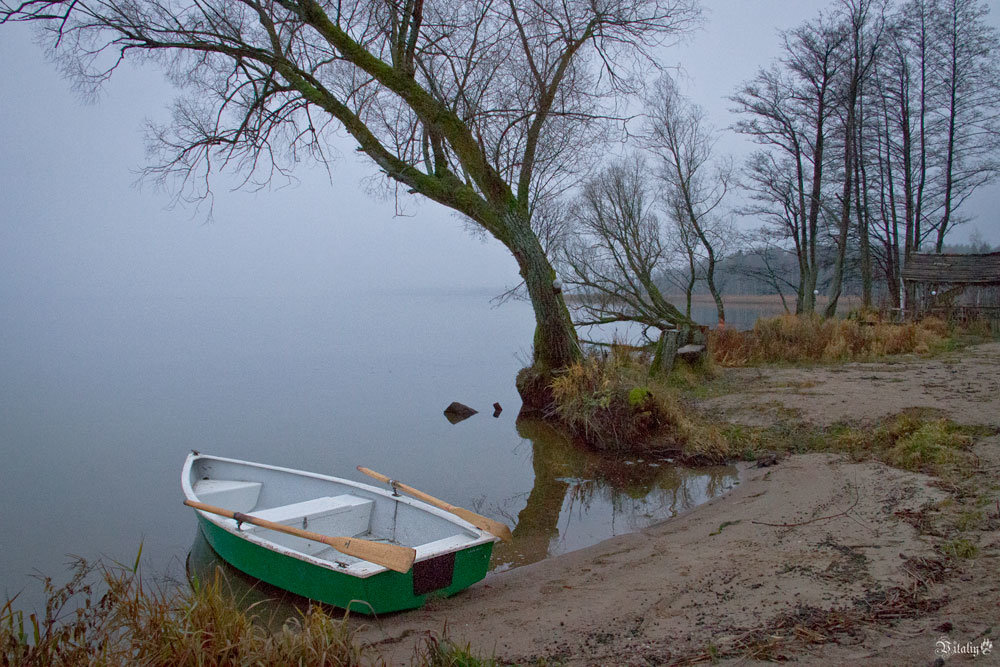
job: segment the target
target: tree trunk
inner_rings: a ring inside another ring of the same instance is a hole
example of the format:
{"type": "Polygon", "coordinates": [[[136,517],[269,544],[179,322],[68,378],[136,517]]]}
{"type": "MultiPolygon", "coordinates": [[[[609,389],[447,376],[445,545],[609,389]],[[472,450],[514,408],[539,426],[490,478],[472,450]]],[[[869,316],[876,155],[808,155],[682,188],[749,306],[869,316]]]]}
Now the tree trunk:
{"type": "Polygon", "coordinates": [[[689,244],[685,247],[688,258],[689,273],[687,282],[685,286],[685,293],[686,303],[685,316],[690,320],[692,316],[692,298],[693,292],[696,282],[696,267],[694,253],[692,248],[689,244]]]}
{"type": "MultiPolygon", "coordinates": [[[[935,253],[942,253],[945,236],[949,228],[953,205],[955,157],[956,121],[957,107],[957,84],[958,71],[957,58],[958,40],[956,27],[951,35],[950,54],[948,124],[945,173],[945,184],[943,213],[937,229],[937,237],[935,247],[935,253]]],[[[953,15],[952,20],[958,19],[953,15]]]]}
{"type": "Polygon", "coordinates": [[[803,310],[804,314],[812,314],[815,310],[816,302],[815,295],[818,278],[817,253],[816,253],[819,231],[818,227],[821,203],[823,168],[823,154],[825,137],[823,120],[826,112],[822,97],[817,112],[817,119],[816,133],[814,141],[814,160],[808,218],[806,222],[808,229],[808,268],[803,310]]]}
{"type": "Polygon", "coordinates": [[[529,222],[511,213],[508,217],[508,227],[511,232],[508,245],[518,264],[521,276],[524,280],[535,315],[536,327],[534,339],[533,362],[535,370],[544,375],[567,367],[582,358],[582,354],[571,317],[560,289],[555,284],[556,274],[529,222]]]}
{"type": "Polygon", "coordinates": [[[805,307],[807,307],[805,294],[808,287],[808,274],[807,270],[808,262],[804,249],[798,253],[799,273],[799,279],[796,291],[796,306],[795,315],[801,315],[807,312],[805,307]]]}
{"type": "Polygon", "coordinates": [[[675,329],[662,331],[656,346],[653,360],[650,367],[649,374],[652,377],[660,376],[665,377],[669,375],[672,370],[679,345],[679,331],[675,329]]]}
{"type": "Polygon", "coordinates": [[[845,103],[846,115],[844,130],[844,179],[842,195],[842,206],[837,239],[837,251],[828,302],[825,312],[825,317],[830,318],[836,314],[839,298],[841,294],[846,264],[848,238],[851,221],[851,209],[854,184],[857,140],[855,135],[859,100],[864,72],[860,27],[855,22],[853,38],[853,50],[851,58],[852,72],[845,103]]]}
{"type": "Polygon", "coordinates": [[[873,279],[870,232],[871,224],[870,217],[869,186],[868,175],[866,166],[870,157],[864,141],[864,128],[867,122],[864,116],[865,109],[862,98],[859,102],[859,116],[857,126],[856,138],[857,146],[855,156],[855,208],[857,219],[859,238],[859,256],[862,287],[862,307],[867,310],[873,307],[873,279]]]}
{"type": "MultiPolygon", "coordinates": [[[[723,300],[715,282],[715,270],[717,261],[713,245],[702,227],[686,193],[685,199],[688,209],[688,213],[691,224],[707,254],[707,263],[705,279],[716,305],[719,330],[725,328],[725,317],[723,300]]],[[[687,315],[690,319],[690,310],[687,315]]],[[[688,297],[690,303],[690,291],[688,297]]]]}
{"type": "Polygon", "coordinates": [[[866,158],[863,134],[864,119],[859,119],[857,138],[858,143],[855,164],[855,207],[858,227],[860,248],[860,269],[862,285],[862,304],[864,309],[871,309],[873,305],[873,277],[870,234],[871,224],[871,214],[869,198],[869,185],[866,164],[866,158]]]}
{"type": "Polygon", "coordinates": [[[842,196],[842,207],[836,240],[837,248],[833,273],[829,290],[829,299],[823,316],[830,318],[836,314],[839,298],[841,294],[845,269],[848,235],[851,218],[851,202],[853,183],[853,129],[852,114],[848,111],[848,116],[845,152],[845,172],[842,196]]]}
{"type": "Polygon", "coordinates": [[[873,305],[873,277],[870,234],[870,222],[868,217],[867,206],[858,201],[858,217],[860,252],[860,268],[862,287],[862,305],[864,309],[871,309],[873,305]]]}

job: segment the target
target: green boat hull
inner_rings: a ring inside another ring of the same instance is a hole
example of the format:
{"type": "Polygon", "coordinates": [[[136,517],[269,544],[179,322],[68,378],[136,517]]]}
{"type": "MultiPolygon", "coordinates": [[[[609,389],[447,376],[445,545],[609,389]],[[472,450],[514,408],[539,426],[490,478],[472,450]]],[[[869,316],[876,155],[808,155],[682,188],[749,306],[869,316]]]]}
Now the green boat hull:
{"type": "Polygon", "coordinates": [[[492,552],[493,542],[476,545],[447,556],[443,567],[432,567],[418,563],[406,574],[388,570],[363,578],[324,567],[277,552],[233,534],[199,515],[198,519],[202,533],[213,550],[224,560],[237,569],[264,582],[307,598],[363,614],[379,614],[421,607],[429,597],[448,597],[483,579],[487,572],[492,552]]]}

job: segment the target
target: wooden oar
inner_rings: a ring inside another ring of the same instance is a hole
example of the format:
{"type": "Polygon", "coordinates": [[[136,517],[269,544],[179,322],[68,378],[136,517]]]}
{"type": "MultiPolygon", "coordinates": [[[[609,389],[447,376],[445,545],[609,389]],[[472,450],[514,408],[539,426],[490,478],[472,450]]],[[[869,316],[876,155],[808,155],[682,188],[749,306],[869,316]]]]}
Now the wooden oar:
{"type": "Polygon", "coordinates": [[[413,548],[381,543],[357,538],[333,537],[277,523],[249,515],[186,499],[183,504],[199,510],[233,519],[239,522],[244,522],[309,540],[324,543],[345,554],[403,573],[409,572],[417,555],[413,548]]]}
{"type": "Polygon", "coordinates": [[[357,469],[364,474],[390,485],[395,489],[401,490],[414,497],[438,508],[452,513],[456,515],[480,529],[490,533],[505,541],[510,541],[514,538],[509,528],[503,523],[480,515],[460,507],[455,506],[400,482],[391,479],[387,476],[358,465],[357,469]]]}

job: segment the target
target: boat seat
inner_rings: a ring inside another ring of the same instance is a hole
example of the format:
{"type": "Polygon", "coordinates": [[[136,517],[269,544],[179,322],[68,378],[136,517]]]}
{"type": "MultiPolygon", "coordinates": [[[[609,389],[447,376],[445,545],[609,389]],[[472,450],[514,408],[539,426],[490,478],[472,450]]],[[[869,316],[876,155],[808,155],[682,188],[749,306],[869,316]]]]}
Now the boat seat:
{"type": "Polygon", "coordinates": [[[262,483],[245,481],[208,479],[196,481],[193,486],[193,490],[199,501],[238,512],[250,512],[257,503],[262,485],[262,483]]]}
{"type": "Polygon", "coordinates": [[[470,539],[467,535],[457,534],[427,543],[416,546],[416,557],[420,559],[426,556],[432,556],[453,551],[457,551],[469,544],[470,539]]]}
{"type": "MultiPolygon", "coordinates": [[[[349,494],[343,494],[335,497],[323,497],[251,512],[254,517],[330,536],[355,537],[369,533],[374,501],[349,494]]],[[[329,547],[325,544],[281,533],[243,522],[242,529],[260,534],[271,541],[310,555],[315,555],[329,547]]]]}

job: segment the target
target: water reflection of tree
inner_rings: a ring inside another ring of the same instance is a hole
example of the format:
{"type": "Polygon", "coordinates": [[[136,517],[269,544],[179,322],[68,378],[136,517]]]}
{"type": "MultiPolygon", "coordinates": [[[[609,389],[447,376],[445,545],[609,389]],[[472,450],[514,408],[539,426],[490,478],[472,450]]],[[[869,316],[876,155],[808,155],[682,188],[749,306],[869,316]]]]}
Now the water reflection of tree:
{"type": "Polygon", "coordinates": [[[650,458],[611,458],[577,448],[544,422],[521,418],[517,423],[518,433],[532,444],[532,463],[535,479],[525,505],[518,515],[512,543],[500,543],[495,547],[494,565],[512,567],[542,560],[550,554],[565,551],[567,546],[562,543],[571,524],[582,519],[597,502],[611,507],[611,535],[622,532],[614,523],[623,518],[628,530],[634,530],[687,509],[703,499],[718,495],[731,486],[735,478],[734,468],[726,467],[693,470],[672,465],[667,461],[650,458]]]}

